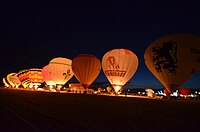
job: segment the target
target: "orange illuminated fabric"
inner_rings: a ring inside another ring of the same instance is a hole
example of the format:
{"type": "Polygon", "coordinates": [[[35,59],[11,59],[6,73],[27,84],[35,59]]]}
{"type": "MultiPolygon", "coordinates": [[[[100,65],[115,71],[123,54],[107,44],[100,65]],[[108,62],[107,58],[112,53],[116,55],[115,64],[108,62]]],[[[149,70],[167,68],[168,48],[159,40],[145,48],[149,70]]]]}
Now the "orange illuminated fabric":
{"type": "Polygon", "coordinates": [[[89,54],[81,54],[79,55],[72,60],[72,69],[75,75],[75,76],[78,80],[84,87],[84,88],[88,88],[89,85],[96,79],[99,74],[101,70],[101,65],[100,61],[96,56],[89,54]]]}

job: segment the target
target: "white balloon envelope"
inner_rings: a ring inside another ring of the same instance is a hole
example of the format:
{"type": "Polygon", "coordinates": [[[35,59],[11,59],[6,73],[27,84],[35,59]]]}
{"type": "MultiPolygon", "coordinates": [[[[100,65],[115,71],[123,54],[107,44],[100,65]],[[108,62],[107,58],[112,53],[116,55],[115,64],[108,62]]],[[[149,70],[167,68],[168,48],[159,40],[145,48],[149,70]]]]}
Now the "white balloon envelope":
{"type": "Polygon", "coordinates": [[[63,85],[70,79],[71,79],[74,74],[72,71],[71,65],[72,61],[69,59],[61,57],[57,57],[57,58],[52,59],[49,63],[48,69],[51,77],[52,77],[53,80],[55,84],[62,85],[63,85]]]}
{"type": "Polygon", "coordinates": [[[135,73],[138,67],[138,57],[131,51],[127,49],[114,49],[109,51],[103,56],[102,61],[102,68],[105,75],[115,90],[116,93],[130,80],[135,73]]]}
{"type": "Polygon", "coordinates": [[[200,38],[196,36],[188,34],[172,34],[170,35],[166,35],[157,39],[148,46],[144,54],[144,57],[145,63],[147,67],[152,73],[163,85],[168,91],[168,92],[172,92],[177,89],[193,75],[193,73],[200,69],[200,64],[200,38]]]}

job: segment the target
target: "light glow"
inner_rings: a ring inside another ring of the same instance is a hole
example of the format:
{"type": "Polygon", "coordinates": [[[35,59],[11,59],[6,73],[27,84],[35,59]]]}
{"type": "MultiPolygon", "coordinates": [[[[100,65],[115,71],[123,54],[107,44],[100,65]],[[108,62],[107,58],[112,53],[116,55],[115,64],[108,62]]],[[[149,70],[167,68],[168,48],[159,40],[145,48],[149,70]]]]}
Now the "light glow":
{"type": "Polygon", "coordinates": [[[118,93],[118,92],[122,87],[119,85],[114,85],[113,87],[116,93],[118,93]]]}
{"type": "Polygon", "coordinates": [[[4,77],[3,80],[3,82],[6,87],[9,87],[9,85],[6,81],[4,77]]]}

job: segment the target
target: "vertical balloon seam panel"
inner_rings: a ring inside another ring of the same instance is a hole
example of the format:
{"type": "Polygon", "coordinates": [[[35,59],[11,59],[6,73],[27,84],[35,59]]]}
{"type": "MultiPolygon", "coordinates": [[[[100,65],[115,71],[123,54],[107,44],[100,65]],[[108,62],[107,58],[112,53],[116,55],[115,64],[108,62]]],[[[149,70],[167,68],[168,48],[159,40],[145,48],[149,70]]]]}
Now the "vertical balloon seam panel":
{"type": "Polygon", "coordinates": [[[93,68],[92,73],[93,76],[92,77],[90,81],[91,83],[95,81],[97,76],[97,70],[96,72],[97,67],[94,66],[98,63],[96,59],[97,58],[93,58],[92,60],[92,64],[91,67],[93,68]]]}
{"type": "MultiPolygon", "coordinates": [[[[81,81],[80,81],[78,76],[79,76],[80,69],[76,67],[76,62],[77,64],[76,60],[77,62],[77,58],[74,58],[72,61],[72,71],[73,71],[75,76],[79,83],[81,83],[81,81]]],[[[82,65],[81,63],[80,65],[82,65]]]]}
{"type": "MultiPolygon", "coordinates": [[[[89,61],[84,60],[86,61],[83,61],[84,66],[85,70],[84,75],[84,81],[83,79],[84,83],[85,84],[86,84],[88,77],[87,77],[89,74],[89,67],[90,69],[89,65],[90,66],[88,62],[89,61]]],[[[86,59],[88,57],[83,57],[86,59]]]]}
{"type": "Polygon", "coordinates": [[[81,83],[84,84],[85,84],[86,77],[87,75],[86,76],[87,72],[87,67],[86,69],[87,65],[85,61],[85,57],[82,56],[82,58],[77,58],[77,64],[80,60],[82,66],[80,67],[81,69],[80,69],[79,73],[81,73],[79,77],[81,83]],[[82,71],[81,71],[82,68],[84,70],[82,71]]]}
{"type": "Polygon", "coordinates": [[[105,72],[103,71],[105,70],[104,67],[105,63],[104,65],[104,60],[105,54],[104,54],[101,60],[101,65],[104,76],[108,81],[108,77],[107,79],[105,72]]]}
{"type": "Polygon", "coordinates": [[[90,68],[89,69],[93,68],[92,69],[90,72],[90,75],[88,77],[91,79],[88,79],[90,84],[94,81],[96,80],[94,79],[96,79],[98,75],[98,71],[96,70],[99,68],[94,65],[99,64],[99,62],[98,58],[93,58],[89,61],[91,61],[90,64],[90,68]],[[91,77],[90,78],[90,76],[91,76],[91,77]]]}
{"type": "MultiPolygon", "coordinates": [[[[113,51],[117,52],[118,63],[120,63],[121,60],[121,52],[123,53],[124,52],[124,49],[117,49],[113,51]]],[[[117,78],[116,80],[119,80],[119,82],[117,82],[117,83],[122,83],[123,80],[121,79],[121,77],[118,76],[114,76],[114,78],[117,78]]],[[[113,56],[115,56],[113,55],[113,56]]],[[[122,58],[123,59],[123,58],[122,58]]],[[[121,68],[121,67],[120,67],[121,68]]],[[[116,82],[115,83],[116,83],[116,82]]]]}
{"type": "Polygon", "coordinates": [[[108,63],[104,61],[107,59],[107,55],[111,53],[111,51],[110,51],[106,53],[105,53],[102,59],[102,67],[104,74],[104,75],[110,84],[112,85],[111,81],[112,83],[112,79],[106,76],[105,69],[106,71],[105,66],[105,65],[108,63]]]}
{"type": "MultiPolygon", "coordinates": [[[[125,68],[126,66],[126,63],[125,63],[127,59],[127,57],[125,53],[126,51],[125,51],[126,49],[120,49],[119,56],[120,59],[119,62],[121,62],[121,58],[122,58],[122,61],[123,63],[122,63],[122,69],[124,71],[125,68]],[[122,57],[123,57],[123,58],[122,57]]],[[[127,73],[128,69],[128,68],[124,77],[121,77],[119,76],[118,78],[120,78],[120,83],[121,85],[126,84],[124,83],[124,79],[127,76],[128,72],[127,73]]],[[[123,86],[122,87],[123,87],[123,86]]]]}
{"type": "Polygon", "coordinates": [[[94,80],[92,82],[96,80],[97,79],[99,74],[101,70],[101,66],[100,68],[101,64],[98,58],[95,58],[94,60],[95,66],[97,63],[97,66],[93,68],[95,68],[94,72],[95,72],[94,76],[95,74],[94,80]]]}
{"type": "MultiPolygon", "coordinates": [[[[127,71],[129,71],[126,76],[128,77],[127,81],[123,83],[125,84],[129,82],[134,75],[135,67],[133,66],[135,66],[134,62],[135,64],[134,60],[135,62],[134,58],[135,60],[135,55],[130,51],[129,50],[130,54],[131,55],[127,56],[127,57],[129,61],[128,60],[127,69],[126,67],[127,71]],[[133,70],[134,71],[131,70],[132,68],[133,70]],[[130,66],[129,67],[129,65],[130,65],[130,66]],[[131,73],[131,71],[132,71],[132,72],[131,73]]],[[[137,68],[136,69],[137,71],[137,68]]]]}
{"type": "Polygon", "coordinates": [[[95,64],[96,60],[92,58],[90,61],[91,61],[90,64],[91,72],[90,70],[90,75],[87,77],[89,77],[88,80],[90,84],[96,79],[93,80],[94,77],[95,79],[96,74],[95,69],[95,64]],[[91,75],[92,77],[90,77],[91,75]]]}

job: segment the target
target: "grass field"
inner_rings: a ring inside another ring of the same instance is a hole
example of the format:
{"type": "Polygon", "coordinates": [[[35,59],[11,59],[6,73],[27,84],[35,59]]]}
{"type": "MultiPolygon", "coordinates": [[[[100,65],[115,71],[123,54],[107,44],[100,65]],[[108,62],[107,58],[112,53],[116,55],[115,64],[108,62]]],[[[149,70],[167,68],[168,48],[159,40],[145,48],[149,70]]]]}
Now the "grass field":
{"type": "Polygon", "coordinates": [[[145,132],[154,131],[180,131],[189,132],[200,131],[200,100],[183,100],[147,99],[123,97],[107,96],[87,94],[58,93],[56,93],[27,91],[23,90],[0,89],[0,108],[3,115],[1,113],[1,124],[5,124],[5,120],[10,117],[10,126],[8,120],[6,125],[0,125],[0,130],[14,130],[18,129],[20,131],[31,131],[46,131],[51,132],[65,131],[69,132],[78,131],[91,131],[95,132],[120,131],[134,131],[138,132],[147,131],[145,132]]]}

